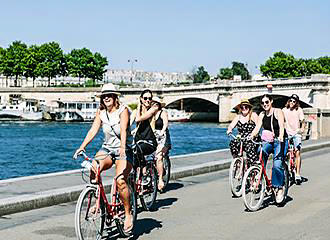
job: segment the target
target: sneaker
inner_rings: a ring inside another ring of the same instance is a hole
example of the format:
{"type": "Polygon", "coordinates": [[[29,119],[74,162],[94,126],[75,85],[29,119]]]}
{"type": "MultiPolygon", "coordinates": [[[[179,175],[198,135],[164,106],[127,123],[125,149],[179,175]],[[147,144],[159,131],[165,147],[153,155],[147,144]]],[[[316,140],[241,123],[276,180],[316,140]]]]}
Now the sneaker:
{"type": "Polygon", "coordinates": [[[284,198],[284,192],[283,188],[279,188],[276,194],[276,202],[279,203],[283,202],[284,198]]]}
{"type": "Polygon", "coordinates": [[[300,175],[296,175],[295,178],[295,180],[296,184],[300,184],[302,180],[302,179],[300,175]]]}

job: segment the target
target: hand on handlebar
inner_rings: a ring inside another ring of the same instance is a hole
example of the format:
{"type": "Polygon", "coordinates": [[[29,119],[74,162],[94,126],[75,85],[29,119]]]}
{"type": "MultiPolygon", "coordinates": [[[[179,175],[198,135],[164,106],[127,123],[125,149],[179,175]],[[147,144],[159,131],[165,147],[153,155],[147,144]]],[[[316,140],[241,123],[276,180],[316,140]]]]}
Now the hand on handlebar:
{"type": "Polygon", "coordinates": [[[79,156],[83,154],[81,153],[85,153],[85,149],[81,148],[79,148],[79,150],[78,148],[73,156],[73,159],[77,159],[78,157],[79,156]]]}

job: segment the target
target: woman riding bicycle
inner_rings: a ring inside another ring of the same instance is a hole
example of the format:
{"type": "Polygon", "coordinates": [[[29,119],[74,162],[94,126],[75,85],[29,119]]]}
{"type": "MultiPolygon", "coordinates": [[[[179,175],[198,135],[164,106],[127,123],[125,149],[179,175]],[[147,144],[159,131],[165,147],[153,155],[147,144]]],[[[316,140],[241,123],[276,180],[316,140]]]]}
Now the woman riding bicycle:
{"type": "Polygon", "coordinates": [[[141,93],[138,106],[136,110],[132,115],[134,116],[132,120],[136,122],[137,128],[135,135],[135,142],[142,140],[144,142],[139,143],[139,147],[142,151],[143,155],[147,155],[151,154],[156,151],[157,143],[156,138],[154,134],[155,124],[155,114],[159,108],[153,104],[152,100],[153,96],[151,90],[147,89],[141,93]]]}
{"type": "Polygon", "coordinates": [[[265,166],[269,156],[269,154],[274,153],[273,159],[272,178],[272,185],[276,190],[276,202],[282,202],[284,197],[284,193],[283,189],[284,183],[284,169],[282,165],[284,158],[284,150],[285,146],[284,139],[284,116],[282,110],[278,108],[274,108],[272,105],[274,101],[270,95],[267,94],[261,97],[261,104],[264,110],[259,115],[257,125],[251,134],[252,138],[258,135],[259,131],[261,127],[263,128],[261,137],[263,142],[262,149],[258,149],[263,151],[263,159],[265,166]]]}
{"type": "MultiPolygon", "coordinates": [[[[124,232],[129,232],[133,227],[133,217],[131,213],[131,208],[129,198],[130,194],[127,184],[127,178],[132,169],[133,159],[133,153],[131,147],[133,139],[130,130],[129,123],[130,113],[127,107],[119,103],[118,97],[120,93],[116,91],[115,86],[110,83],[103,86],[100,94],[96,95],[100,98],[100,108],[97,110],[95,118],[91,127],[80,147],[76,150],[75,157],[82,151],[85,151],[86,146],[88,145],[97,134],[100,128],[102,127],[104,135],[104,141],[100,150],[96,154],[95,159],[99,158],[100,171],[110,169],[114,163],[116,166],[117,185],[125,210],[124,232]]],[[[95,178],[96,163],[94,159],[91,174],[91,182],[99,180],[95,178]]]]}
{"type": "Polygon", "coordinates": [[[302,140],[302,135],[301,135],[304,131],[305,127],[304,114],[302,108],[300,107],[298,95],[294,94],[293,94],[287,102],[285,106],[282,110],[284,114],[285,120],[285,128],[288,135],[288,137],[292,138],[293,140],[295,150],[296,168],[295,180],[297,184],[300,184],[301,180],[300,169],[301,171],[301,156],[300,156],[302,140]]]}
{"type": "MultiPolygon", "coordinates": [[[[242,99],[240,103],[235,108],[239,111],[237,116],[233,120],[228,127],[227,134],[230,134],[235,127],[238,129],[238,133],[243,139],[249,136],[255,127],[258,119],[258,115],[254,112],[252,112],[252,106],[248,99],[242,99]]],[[[251,163],[258,159],[257,150],[256,152],[256,147],[251,140],[243,140],[243,148],[246,153],[248,159],[251,163]]],[[[240,139],[233,139],[230,143],[230,148],[233,158],[237,158],[240,150],[240,139]]]]}
{"type": "Polygon", "coordinates": [[[162,109],[165,105],[158,97],[153,97],[153,101],[158,107],[158,109],[155,115],[155,131],[154,131],[158,145],[157,146],[156,154],[157,160],[157,168],[159,177],[158,186],[158,191],[162,191],[164,187],[163,174],[163,167],[164,169],[163,159],[165,155],[169,150],[171,148],[171,144],[170,135],[168,127],[168,113],[162,109]]]}

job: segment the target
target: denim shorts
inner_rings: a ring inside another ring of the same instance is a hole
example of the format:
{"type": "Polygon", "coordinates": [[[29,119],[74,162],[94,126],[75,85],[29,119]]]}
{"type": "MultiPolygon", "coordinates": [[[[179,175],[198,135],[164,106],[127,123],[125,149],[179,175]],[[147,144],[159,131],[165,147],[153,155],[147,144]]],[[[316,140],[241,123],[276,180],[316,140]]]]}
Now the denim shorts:
{"type": "Polygon", "coordinates": [[[125,160],[132,164],[133,166],[133,152],[131,148],[126,148],[125,152],[126,154],[126,155],[125,159],[120,159],[119,150],[118,148],[113,149],[109,149],[104,147],[100,147],[102,148],[99,151],[105,152],[107,154],[113,154],[113,155],[115,159],[115,160],[114,164],[116,161],[125,160]]]}
{"type": "MultiPolygon", "coordinates": [[[[302,136],[299,134],[295,134],[297,135],[289,135],[289,139],[290,138],[292,137],[294,145],[294,148],[299,151],[301,151],[302,145],[302,136]]],[[[287,151],[288,147],[288,141],[286,138],[286,142],[285,140],[286,144],[285,148],[287,151]]]]}

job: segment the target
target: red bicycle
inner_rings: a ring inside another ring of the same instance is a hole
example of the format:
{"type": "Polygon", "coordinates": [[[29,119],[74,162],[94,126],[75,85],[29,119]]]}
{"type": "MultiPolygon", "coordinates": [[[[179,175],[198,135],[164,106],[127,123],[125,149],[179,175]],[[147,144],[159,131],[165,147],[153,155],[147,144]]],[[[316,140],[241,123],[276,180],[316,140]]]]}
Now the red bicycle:
{"type": "MultiPolygon", "coordinates": [[[[259,209],[263,203],[264,198],[266,192],[271,195],[272,199],[274,199],[277,204],[280,205],[284,203],[288,192],[289,183],[288,176],[288,169],[287,165],[285,161],[282,162],[284,170],[284,197],[281,202],[277,202],[275,196],[276,194],[271,182],[266,173],[266,167],[263,160],[262,155],[262,148],[259,154],[259,165],[254,165],[249,168],[244,176],[242,186],[242,193],[244,204],[247,209],[251,211],[255,211],[259,209]]],[[[253,143],[262,146],[263,142],[256,142],[252,140],[253,143]]]]}
{"type": "MultiPolygon", "coordinates": [[[[124,226],[125,214],[124,207],[118,192],[116,180],[119,176],[114,177],[113,180],[110,195],[110,202],[108,201],[102,181],[100,171],[99,161],[102,159],[98,158],[97,159],[88,157],[83,151],[81,154],[84,158],[81,164],[89,171],[92,167],[91,161],[95,160],[96,164],[96,174],[98,181],[97,183],[88,185],[81,193],[76,204],[75,217],[75,229],[77,237],[81,240],[92,239],[101,239],[104,228],[104,223],[109,227],[108,232],[112,232],[112,224],[114,221],[118,231],[123,237],[129,237],[132,232],[124,232],[124,226]]],[[[137,212],[137,206],[134,188],[134,179],[131,173],[128,178],[128,186],[130,193],[130,198],[131,212],[133,216],[133,227],[135,223],[137,212]]],[[[106,154],[103,158],[104,158],[112,154],[106,154]]],[[[85,174],[86,170],[81,173],[85,174]]]]}
{"type": "Polygon", "coordinates": [[[156,201],[157,193],[158,178],[158,174],[156,168],[156,159],[154,153],[149,155],[144,155],[142,150],[139,144],[143,143],[146,144],[151,144],[147,141],[139,140],[133,148],[135,167],[134,165],[135,172],[134,170],[135,187],[136,193],[140,200],[141,206],[142,204],[143,209],[148,211],[151,210],[156,201]]]}
{"type": "Polygon", "coordinates": [[[293,137],[289,137],[288,140],[288,151],[286,156],[288,161],[288,166],[289,176],[290,186],[291,186],[295,183],[296,165],[296,161],[295,157],[296,155],[296,151],[294,145],[293,137]]]}
{"type": "Polygon", "coordinates": [[[243,154],[243,141],[247,138],[243,138],[239,135],[235,136],[231,133],[230,132],[229,136],[234,139],[239,141],[240,143],[240,150],[238,156],[239,157],[234,158],[231,163],[229,173],[229,182],[233,196],[238,197],[242,196],[242,181],[245,173],[249,167],[249,163],[246,158],[243,154]]]}

